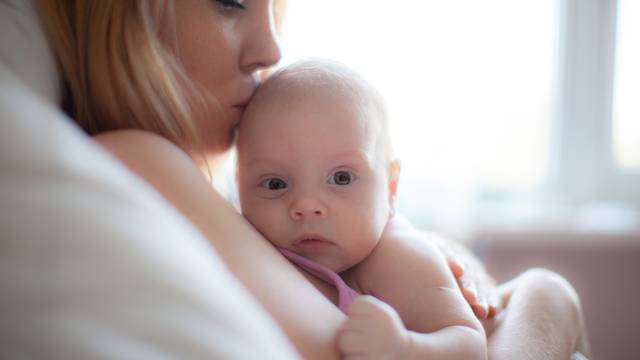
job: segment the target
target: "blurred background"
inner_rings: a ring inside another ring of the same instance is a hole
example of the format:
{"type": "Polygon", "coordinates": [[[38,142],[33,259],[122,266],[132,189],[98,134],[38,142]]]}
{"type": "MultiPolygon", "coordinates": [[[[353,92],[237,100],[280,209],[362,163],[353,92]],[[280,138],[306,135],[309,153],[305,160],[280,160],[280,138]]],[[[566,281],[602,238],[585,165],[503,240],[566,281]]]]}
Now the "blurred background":
{"type": "Polygon", "coordinates": [[[572,282],[582,297],[595,359],[640,359],[635,326],[640,320],[636,305],[640,300],[640,36],[640,0],[407,0],[402,2],[371,0],[288,0],[282,35],[283,65],[305,57],[330,57],[352,66],[377,86],[388,102],[395,150],[403,165],[400,185],[399,210],[421,229],[438,232],[467,243],[483,259],[492,274],[501,282],[532,266],[545,267],[561,273],[572,282]]]}

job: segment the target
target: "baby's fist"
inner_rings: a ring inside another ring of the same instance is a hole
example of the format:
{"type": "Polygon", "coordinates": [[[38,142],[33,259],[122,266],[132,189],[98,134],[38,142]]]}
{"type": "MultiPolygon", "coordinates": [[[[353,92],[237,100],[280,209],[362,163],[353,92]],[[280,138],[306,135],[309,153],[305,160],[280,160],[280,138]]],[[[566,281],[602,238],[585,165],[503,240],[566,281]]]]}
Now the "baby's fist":
{"type": "Polygon", "coordinates": [[[354,299],[347,312],[348,317],[338,334],[337,345],[343,359],[401,359],[408,345],[409,336],[397,312],[387,304],[371,296],[365,295],[354,299]]]}

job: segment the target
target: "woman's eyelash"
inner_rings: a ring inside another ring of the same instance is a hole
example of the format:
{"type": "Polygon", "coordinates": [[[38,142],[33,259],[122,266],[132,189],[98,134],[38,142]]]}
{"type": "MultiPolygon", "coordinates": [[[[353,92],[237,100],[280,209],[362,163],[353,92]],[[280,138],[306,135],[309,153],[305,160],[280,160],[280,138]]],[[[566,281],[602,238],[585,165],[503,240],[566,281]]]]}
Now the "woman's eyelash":
{"type": "Polygon", "coordinates": [[[245,6],[238,1],[236,0],[214,0],[219,3],[222,7],[230,9],[245,9],[245,6]]]}

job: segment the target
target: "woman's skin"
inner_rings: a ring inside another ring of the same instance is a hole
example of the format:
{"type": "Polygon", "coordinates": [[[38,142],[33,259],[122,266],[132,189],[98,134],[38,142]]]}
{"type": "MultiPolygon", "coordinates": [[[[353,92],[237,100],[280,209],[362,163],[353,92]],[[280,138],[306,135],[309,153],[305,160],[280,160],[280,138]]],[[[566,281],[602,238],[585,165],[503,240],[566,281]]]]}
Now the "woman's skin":
{"type": "Polygon", "coordinates": [[[529,360],[550,359],[569,359],[572,353],[577,351],[586,356],[591,356],[578,296],[572,286],[561,276],[544,269],[530,269],[509,282],[502,284],[497,290],[496,294],[502,303],[510,305],[493,320],[484,323],[488,337],[488,349],[491,359],[516,359],[529,360]]]}
{"type": "Polygon", "coordinates": [[[276,40],[272,0],[258,0],[238,1],[238,5],[223,5],[236,3],[232,0],[221,1],[203,0],[180,0],[175,3],[175,35],[178,57],[187,75],[197,88],[202,89],[215,99],[215,104],[208,106],[197,103],[192,104],[192,116],[209,155],[217,155],[230,148],[233,137],[233,130],[240,120],[244,108],[260,82],[259,71],[268,68],[279,61],[281,54],[276,40]]]}
{"type": "MultiPolygon", "coordinates": [[[[230,269],[275,319],[304,358],[315,359],[338,359],[334,343],[335,336],[345,316],[331,303],[337,296],[334,289],[294,267],[261,236],[208,183],[200,170],[188,155],[164,138],[142,131],[126,130],[99,134],[94,139],[109,150],[134,172],[151,184],[192,222],[196,225],[211,243],[230,269]]],[[[220,155],[231,146],[235,127],[240,120],[243,109],[258,84],[259,72],[275,64],[281,58],[275,35],[271,0],[249,0],[241,2],[245,9],[230,5],[231,1],[191,0],[180,0],[175,6],[176,38],[179,58],[191,80],[217,99],[218,107],[194,107],[193,116],[209,156],[220,155]]]]}
{"type": "MultiPolygon", "coordinates": [[[[293,266],[212,188],[200,169],[189,156],[168,140],[148,132],[133,130],[121,130],[99,134],[94,139],[115,155],[130,169],[148,182],[200,229],[231,270],[273,317],[296,347],[302,357],[309,359],[338,359],[335,337],[345,317],[333,304],[338,296],[333,288],[293,266]]],[[[232,144],[235,130],[246,104],[259,82],[259,73],[278,62],[280,53],[275,34],[272,0],[181,0],[175,2],[176,41],[179,59],[193,83],[218,101],[213,105],[204,106],[198,101],[192,101],[193,116],[207,154],[212,157],[222,155],[232,144]]]]}

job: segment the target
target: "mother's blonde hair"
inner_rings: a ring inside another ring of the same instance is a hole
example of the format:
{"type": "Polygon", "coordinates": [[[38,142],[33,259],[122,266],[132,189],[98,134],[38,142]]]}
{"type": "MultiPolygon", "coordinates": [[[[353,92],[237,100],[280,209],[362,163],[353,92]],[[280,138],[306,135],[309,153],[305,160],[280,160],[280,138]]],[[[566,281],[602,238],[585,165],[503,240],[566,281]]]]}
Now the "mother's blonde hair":
{"type": "Polygon", "coordinates": [[[190,101],[200,98],[176,59],[174,48],[169,35],[162,39],[160,35],[176,33],[169,27],[173,24],[173,0],[37,0],[37,9],[60,65],[65,80],[67,105],[66,109],[79,125],[90,134],[116,129],[130,128],[147,130],[159,134],[186,150],[200,143],[190,114],[187,96],[190,101]]]}

